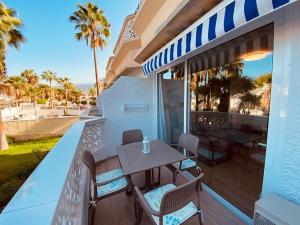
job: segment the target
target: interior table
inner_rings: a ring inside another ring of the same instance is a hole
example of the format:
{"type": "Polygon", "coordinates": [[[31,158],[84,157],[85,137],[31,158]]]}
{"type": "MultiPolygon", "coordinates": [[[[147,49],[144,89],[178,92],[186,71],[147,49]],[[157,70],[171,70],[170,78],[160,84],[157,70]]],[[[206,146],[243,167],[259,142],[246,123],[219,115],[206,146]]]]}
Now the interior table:
{"type": "Polygon", "coordinates": [[[212,131],[205,133],[208,135],[212,137],[214,137],[218,139],[222,139],[228,141],[232,143],[237,143],[235,144],[243,145],[249,143],[253,143],[253,144],[257,141],[259,141],[262,137],[258,135],[247,133],[239,130],[233,129],[222,129],[220,130],[212,131]]]}
{"type": "Polygon", "coordinates": [[[152,187],[152,176],[151,171],[152,169],[178,162],[186,159],[186,157],[173,148],[167,144],[159,140],[150,141],[150,153],[146,154],[142,152],[143,148],[143,144],[140,142],[119,146],[117,148],[118,156],[120,163],[125,175],[131,175],[136,173],[145,171],[145,186],[146,190],[150,190],[152,187]]]}

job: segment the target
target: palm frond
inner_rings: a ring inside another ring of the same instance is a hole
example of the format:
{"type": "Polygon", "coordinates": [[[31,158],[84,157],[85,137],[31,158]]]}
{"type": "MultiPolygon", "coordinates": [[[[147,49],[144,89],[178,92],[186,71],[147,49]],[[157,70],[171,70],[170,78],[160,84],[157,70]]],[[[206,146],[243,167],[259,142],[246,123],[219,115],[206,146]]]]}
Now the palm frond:
{"type": "Polygon", "coordinates": [[[78,10],[73,13],[69,18],[69,21],[75,23],[74,29],[78,31],[75,35],[75,37],[78,41],[85,40],[87,45],[90,45],[91,48],[99,48],[103,49],[103,47],[107,45],[106,39],[110,38],[110,25],[107,19],[104,14],[104,11],[98,8],[95,4],[91,3],[84,4],[78,4],[78,10]]]}

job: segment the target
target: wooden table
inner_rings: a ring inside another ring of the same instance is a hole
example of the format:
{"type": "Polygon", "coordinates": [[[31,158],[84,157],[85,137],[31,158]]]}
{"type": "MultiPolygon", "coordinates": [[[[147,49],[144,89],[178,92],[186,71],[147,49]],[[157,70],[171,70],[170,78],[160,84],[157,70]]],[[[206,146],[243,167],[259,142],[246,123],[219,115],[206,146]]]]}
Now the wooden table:
{"type": "Polygon", "coordinates": [[[254,143],[262,138],[262,137],[258,135],[252,134],[237,130],[233,129],[222,129],[220,130],[212,131],[205,133],[208,135],[212,137],[214,137],[218,139],[222,139],[230,142],[242,145],[249,143],[254,143]]]}
{"type": "Polygon", "coordinates": [[[150,146],[151,152],[147,154],[142,153],[143,148],[143,144],[141,142],[128,144],[127,145],[119,146],[117,148],[118,155],[120,163],[125,175],[129,175],[144,171],[145,171],[145,182],[146,182],[145,186],[146,190],[150,190],[152,187],[152,178],[151,171],[152,169],[178,162],[187,158],[176,150],[165,143],[159,140],[155,140],[150,142],[150,146]]]}

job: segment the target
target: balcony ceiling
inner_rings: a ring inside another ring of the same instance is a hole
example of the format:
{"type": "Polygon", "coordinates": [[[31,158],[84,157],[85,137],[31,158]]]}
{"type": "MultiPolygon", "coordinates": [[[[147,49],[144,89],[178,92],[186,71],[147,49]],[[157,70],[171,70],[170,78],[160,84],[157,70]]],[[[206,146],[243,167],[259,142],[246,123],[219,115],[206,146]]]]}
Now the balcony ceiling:
{"type": "Polygon", "coordinates": [[[201,17],[210,10],[223,0],[205,0],[201,1],[197,0],[190,0],[172,17],[171,17],[163,24],[157,29],[157,33],[153,39],[138,53],[135,59],[137,63],[142,63],[156,52],[175,37],[201,17]]]}

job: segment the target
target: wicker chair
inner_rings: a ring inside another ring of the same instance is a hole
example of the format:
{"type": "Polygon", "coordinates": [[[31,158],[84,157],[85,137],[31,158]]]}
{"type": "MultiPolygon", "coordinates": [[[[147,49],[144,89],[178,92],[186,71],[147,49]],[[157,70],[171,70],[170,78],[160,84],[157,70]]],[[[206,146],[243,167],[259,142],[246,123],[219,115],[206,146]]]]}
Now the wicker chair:
{"type": "Polygon", "coordinates": [[[127,130],[123,132],[122,137],[122,145],[124,145],[137,142],[142,142],[143,140],[143,134],[141,130],[139,129],[135,129],[131,130],[127,130]]]}
{"type": "MultiPolygon", "coordinates": [[[[186,149],[187,153],[187,157],[188,159],[169,165],[168,167],[173,173],[173,183],[176,183],[177,172],[178,170],[182,171],[187,170],[193,168],[197,169],[197,165],[196,162],[192,159],[197,159],[198,155],[197,151],[199,143],[199,138],[190,134],[188,134],[182,133],[179,138],[178,149],[186,149]]],[[[199,171],[198,168],[197,171],[199,171]]]]}
{"type": "Polygon", "coordinates": [[[124,191],[128,190],[129,187],[127,177],[124,176],[122,169],[116,169],[96,175],[96,165],[95,160],[91,152],[85,151],[82,156],[82,162],[86,165],[90,172],[91,184],[91,200],[89,205],[89,209],[91,212],[91,223],[88,223],[94,225],[94,219],[96,207],[96,203],[100,200],[106,198],[124,191]]]}
{"type": "MultiPolygon", "coordinates": [[[[195,216],[198,216],[199,222],[200,225],[203,225],[203,216],[202,211],[200,207],[200,195],[201,179],[204,175],[202,172],[199,176],[188,182],[182,185],[177,187],[173,184],[167,184],[163,186],[153,190],[143,195],[137,186],[135,187],[136,199],[135,209],[136,221],[136,225],[140,223],[142,212],[145,211],[147,215],[153,223],[158,225],[171,224],[182,224],[189,220],[195,216]],[[196,194],[196,205],[194,202],[196,194]]],[[[182,173],[181,171],[178,173],[182,173]]]]}

